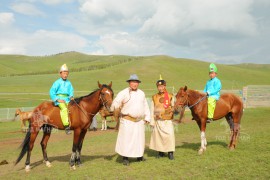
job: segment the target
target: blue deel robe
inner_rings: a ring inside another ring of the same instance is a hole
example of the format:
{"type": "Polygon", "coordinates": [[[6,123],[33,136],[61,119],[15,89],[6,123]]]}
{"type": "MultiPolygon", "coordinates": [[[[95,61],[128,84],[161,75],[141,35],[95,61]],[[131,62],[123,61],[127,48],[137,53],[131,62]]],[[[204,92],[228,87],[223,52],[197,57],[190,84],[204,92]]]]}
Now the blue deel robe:
{"type": "Polygon", "coordinates": [[[64,79],[60,78],[54,82],[50,90],[50,96],[55,105],[57,105],[60,103],[56,101],[59,99],[61,99],[66,101],[66,103],[68,103],[70,102],[70,98],[74,96],[74,90],[72,85],[70,81],[66,79],[67,80],[63,80],[64,79]],[[64,95],[66,95],[66,97],[60,96],[58,96],[59,94],[64,95]]]}
{"type": "Polygon", "coordinates": [[[221,81],[216,77],[215,77],[212,79],[208,80],[204,89],[205,94],[207,92],[210,98],[211,97],[212,97],[216,99],[217,100],[219,100],[220,96],[220,91],[222,87],[221,81]]]}

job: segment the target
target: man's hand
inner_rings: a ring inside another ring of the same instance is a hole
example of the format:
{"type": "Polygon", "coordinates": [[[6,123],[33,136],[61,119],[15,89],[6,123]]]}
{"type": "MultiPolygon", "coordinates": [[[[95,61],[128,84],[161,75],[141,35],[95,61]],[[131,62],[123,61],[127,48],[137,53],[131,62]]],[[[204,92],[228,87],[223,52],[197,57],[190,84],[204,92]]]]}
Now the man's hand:
{"type": "Polygon", "coordinates": [[[74,100],[74,97],[71,97],[70,100],[74,100]]]}
{"type": "Polygon", "coordinates": [[[145,124],[149,124],[149,122],[145,120],[144,121],[145,124]]]}

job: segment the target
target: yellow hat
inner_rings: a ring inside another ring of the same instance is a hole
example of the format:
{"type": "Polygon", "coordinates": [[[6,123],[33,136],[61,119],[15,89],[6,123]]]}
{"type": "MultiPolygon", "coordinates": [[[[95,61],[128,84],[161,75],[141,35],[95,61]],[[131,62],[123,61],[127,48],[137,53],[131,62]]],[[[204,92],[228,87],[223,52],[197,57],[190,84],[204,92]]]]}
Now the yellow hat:
{"type": "Polygon", "coordinates": [[[60,69],[60,72],[65,71],[69,71],[67,65],[65,64],[63,64],[60,69]]]}

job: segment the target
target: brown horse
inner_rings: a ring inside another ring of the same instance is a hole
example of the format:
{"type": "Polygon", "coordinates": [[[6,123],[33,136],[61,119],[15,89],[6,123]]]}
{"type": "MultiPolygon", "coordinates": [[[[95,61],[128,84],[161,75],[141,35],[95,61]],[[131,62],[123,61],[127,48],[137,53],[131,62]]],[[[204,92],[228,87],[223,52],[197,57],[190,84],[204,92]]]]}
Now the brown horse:
{"type": "MultiPolygon", "coordinates": [[[[87,131],[92,122],[92,119],[99,110],[104,106],[108,109],[110,108],[113,98],[112,82],[108,85],[101,85],[98,81],[98,89],[88,95],[78,98],[70,102],[68,107],[69,109],[70,128],[74,131],[73,141],[72,152],[70,160],[70,165],[72,169],[75,169],[75,164],[80,165],[81,163],[80,156],[84,138],[87,131]]],[[[41,144],[43,155],[44,161],[48,167],[52,166],[48,159],[46,149],[47,143],[50,137],[52,127],[57,129],[64,130],[64,127],[61,120],[59,107],[54,106],[53,102],[46,101],[42,103],[33,110],[33,115],[30,121],[29,128],[23,143],[21,152],[18,158],[15,163],[15,165],[20,161],[27,152],[27,158],[25,164],[26,165],[25,169],[27,172],[30,171],[30,160],[31,152],[33,148],[35,140],[41,128],[43,128],[43,137],[40,144],[41,144]]]]}
{"type": "MultiPolygon", "coordinates": [[[[189,107],[191,111],[194,120],[196,120],[201,132],[201,146],[198,153],[201,154],[206,150],[207,143],[205,134],[207,117],[207,98],[206,93],[201,93],[197,91],[193,90],[187,89],[187,86],[180,88],[176,96],[175,109],[176,111],[180,112],[180,122],[182,118],[185,110],[185,107],[189,107]]],[[[236,145],[237,139],[240,132],[240,123],[243,112],[243,104],[240,98],[233,94],[225,93],[227,94],[222,94],[220,98],[217,102],[214,114],[213,120],[218,120],[225,117],[230,127],[231,132],[229,148],[234,149],[236,145]]]]}
{"type": "Polygon", "coordinates": [[[102,107],[100,111],[99,109],[99,113],[101,117],[102,121],[102,126],[101,130],[107,130],[107,122],[106,124],[107,120],[107,117],[111,117],[112,120],[114,120],[114,113],[110,111],[109,111],[105,108],[103,106],[103,109],[102,107]]]}
{"type": "Polygon", "coordinates": [[[26,128],[26,121],[30,122],[29,121],[32,116],[33,112],[31,111],[24,112],[19,109],[16,109],[15,113],[15,117],[19,116],[20,117],[21,125],[21,129],[24,131],[26,128]]]}

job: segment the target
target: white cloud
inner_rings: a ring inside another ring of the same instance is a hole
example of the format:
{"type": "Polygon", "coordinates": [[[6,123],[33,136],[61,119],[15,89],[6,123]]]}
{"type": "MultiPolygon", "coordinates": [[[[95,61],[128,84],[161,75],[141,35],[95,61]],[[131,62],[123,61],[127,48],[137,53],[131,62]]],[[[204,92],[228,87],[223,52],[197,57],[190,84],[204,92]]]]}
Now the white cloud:
{"type": "Polygon", "coordinates": [[[70,3],[76,0],[43,0],[41,1],[45,4],[51,5],[55,5],[65,3],[70,3]]]}
{"type": "Polygon", "coordinates": [[[60,52],[73,51],[80,51],[80,50],[88,45],[88,41],[84,38],[75,34],[59,31],[54,31],[41,30],[37,31],[33,34],[29,36],[26,46],[27,48],[27,54],[36,55],[41,55],[55,54],[60,52]]]}
{"type": "Polygon", "coordinates": [[[21,3],[15,3],[11,5],[11,9],[18,13],[26,15],[35,16],[45,16],[45,13],[40,10],[35,6],[32,4],[23,2],[21,3]]]}
{"type": "Polygon", "coordinates": [[[0,13],[0,27],[3,25],[9,25],[13,23],[15,21],[13,13],[0,13]]]}
{"type": "Polygon", "coordinates": [[[20,1],[10,0],[11,8],[16,12],[27,15],[38,16],[39,18],[24,17],[20,18],[14,18],[14,15],[10,13],[4,14],[0,12],[0,53],[7,52],[23,52],[23,54],[33,54],[37,55],[50,54],[73,50],[95,54],[115,54],[142,55],[165,54],[177,57],[182,57],[223,62],[237,62],[257,60],[261,62],[270,62],[268,55],[270,49],[269,45],[270,15],[269,11],[270,1],[266,0],[203,0],[205,1],[195,0],[114,0],[110,1],[106,0],[64,0],[24,0],[20,1]],[[14,21],[24,19],[29,26],[20,28],[21,22],[14,21]],[[53,8],[59,8],[61,13],[57,14],[53,8]],[[60,24],[57,23],[59,18],[61,18],[60,24]],[[70,7],[73,11],[67,11],[70,7]],[[48,21],[53,19],[53,23],[48,21]],[[39,22],[35,21],[37,18],[39,22]]]}

